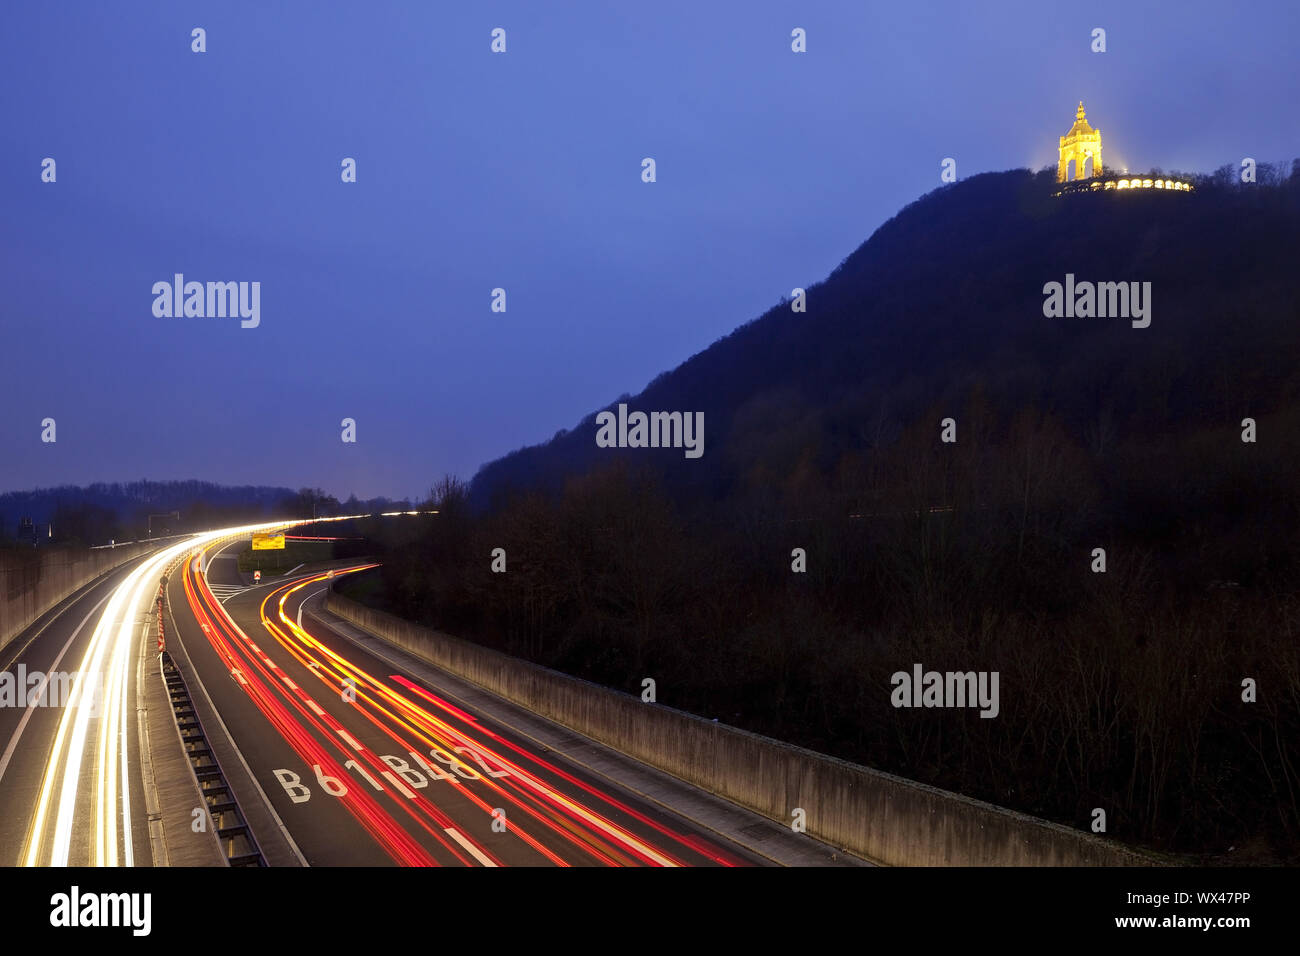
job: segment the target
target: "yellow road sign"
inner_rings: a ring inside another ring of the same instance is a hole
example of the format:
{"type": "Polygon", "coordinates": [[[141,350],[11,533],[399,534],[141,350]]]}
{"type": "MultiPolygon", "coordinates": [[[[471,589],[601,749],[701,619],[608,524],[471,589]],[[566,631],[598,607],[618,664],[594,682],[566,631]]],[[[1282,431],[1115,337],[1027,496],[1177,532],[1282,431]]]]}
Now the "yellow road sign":
{"type": "Polygon", "coordinates": [[[264,534],[254,533],[252,536],[252,550],[273,550],[285,548],[285,537],[283,533],[273,534],[264,534]]]}

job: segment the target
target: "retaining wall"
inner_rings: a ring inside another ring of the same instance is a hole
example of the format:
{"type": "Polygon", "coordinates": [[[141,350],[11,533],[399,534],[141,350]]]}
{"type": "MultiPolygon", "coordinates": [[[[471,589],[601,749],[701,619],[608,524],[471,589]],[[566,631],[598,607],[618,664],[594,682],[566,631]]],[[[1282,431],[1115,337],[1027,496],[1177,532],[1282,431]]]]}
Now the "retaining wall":
{"type": "Polygon", "coordinates": [[[453,673],[519,705],[695,785],[787,825],[795,808],[805,809],[807,831],[823,841],[879,863],[915,866],[962,866],[1159,865],[1162,861],[1099,837],[857,765],[656,704],[442,634],[360,604],[330,590],[326,604],[329,611],[433,665],[453,673]]]}
{"type": "Polygon", "coordinates": [[[0,650],[47,610],[99,576],[158,547],[157,542],[138,542],[111,548],[87,549],[17,549],[0,551],[0,650]]]}

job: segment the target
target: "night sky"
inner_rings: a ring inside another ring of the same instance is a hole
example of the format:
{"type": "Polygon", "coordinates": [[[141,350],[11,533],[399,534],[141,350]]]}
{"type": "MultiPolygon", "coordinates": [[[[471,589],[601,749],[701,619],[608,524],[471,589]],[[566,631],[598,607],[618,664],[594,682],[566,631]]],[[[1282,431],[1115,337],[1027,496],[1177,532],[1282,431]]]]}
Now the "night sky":
{"type": "Polygon", "coordinates": [[[338,495],[421,495],[445,471],[469,478],[481,463],[571,426],[826,274],[902,206],[939,185],[941,160],[955,157],[958,175],[1050,164],[1082,98],[1111,166],[1206,172],[1249,156],[1263,163],[1300,157],[1299,3],[999,3],[995,14],[964,3],[368,3],[11,4],[0,16],[0,271],[4,288],[0,492],[61,483],[168,478],[319,487],[338,495]],[[151,287],[180,271],[188,280],[261,282],[261,326],[244,330],[236,318],[155,318],[151,287]],[[340,182],[342,158],[357,159],[357,183],[340,182]],[[792,28],[806,29],[808,53],[790,52],[792,28]],[[340,441],[342,418],[357,420],[357,444],[340,441]],[[507,30],[507,53],[490,52],[492,28],[507,30]],[[206,28],[207,53],[190,52],[193,27],[206,28]],[[641,158],[655,158],[658,182],[641,182],[641,158]],[[507,312],[490,311],[492,288],[506,288],[507,312]],[[44,417],[57,420],[57,443],[40,442],[44,417]],[[41,183],[43,158],[57,160],[57,183],[41,183]],[[1106,29],[1106,53],[1090,52],[1094,27],[1106,29]]]}

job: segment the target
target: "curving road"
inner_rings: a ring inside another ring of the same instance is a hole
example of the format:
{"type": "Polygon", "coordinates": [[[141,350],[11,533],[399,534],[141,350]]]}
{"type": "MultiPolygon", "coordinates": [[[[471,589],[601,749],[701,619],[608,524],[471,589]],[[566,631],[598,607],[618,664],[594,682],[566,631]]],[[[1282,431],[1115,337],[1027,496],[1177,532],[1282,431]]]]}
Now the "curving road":
{"type": "Polygon", "coordinates": [[[187,655],[260,786],[306,861],[313,865],[741,865],[765,862],[759,855],[704,831],[552,752],[543,753],[526,734],[482,714],[471,713],[423,685],[418,676],[377,657],[310,615],[303,620],[302,604],[328,587],[328,574],[358,570],[323,571],[240,591],[245,581],[225,548],[212,548],[206,581],[191,561],[171,587],[172,607],[186,606],[194,622],[177,622],[187,655]]]}
{"type": "Polygon", "coordinates": [[[256,585],[238,570],[236,557],[252,532],[284,523],[205,533],[158,550],[92,583],[35,622],[0,654],[3,670],[33,677],[51,706],[0,706],[0,865],[153,865],[153,846],[162,862],[214,861],[215,842],[188,856],[166,832],[188,832],[197,790],[170,723],[146,725],[171,714],[159,672],[155,607],[164,574],[166,648],[182,674],[209,746],[269,866],[630,866],[861,865],[859,861],[571,732],[426,664],[328,614],[320,606],[331,577],[369,566],[334,563],[256,585]],[[148,719],[142,689],[161,695],[148,719]]]}

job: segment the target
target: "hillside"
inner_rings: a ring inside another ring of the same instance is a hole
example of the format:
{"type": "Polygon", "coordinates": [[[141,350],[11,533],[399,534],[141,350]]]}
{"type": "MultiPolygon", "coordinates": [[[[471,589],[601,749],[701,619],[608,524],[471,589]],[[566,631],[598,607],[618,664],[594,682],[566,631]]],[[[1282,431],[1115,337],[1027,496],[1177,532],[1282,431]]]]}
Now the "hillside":
{"type": "Polygon", "coordinates": [[[978,381],[993,404],[1012,408],[1030,401],[1052,410],[1080,433],[1102,415],[1119,434],[1242,418],[1248,408],[1261,413],[1296,394],[1300,332],[1300,279],[1293,262],[1300,223],[1300,177],[1281,186],[1230,187],[1203,176],[1194,194],[1129,193],[1053,198],[1052,176],[1021,171],[980,175],[928,194],[883,225],[824,281],[807,288],[807,313],[796,314],[783,302],[626,399],[631,409],[704,411],[707,449],[699,461],[663,451],[617,452],[595,447],[595,413],[546,444],[525,448],[482,467],[472,483],[474,501],[483,506],[513,488],[558,488],[563,479],[623,453],[646,462],[676,487],[722,498],[740,477],[765,463],[789,468],[791,446],[816,442],[818,465],[829,468],[843,452],[896,435],[899,427],[930,407],[955,410],[978,381]],[[1145,330],[1114,319],[1043,318],[1043,285],[1071,274],[1089,281],[1151,281],[1154,315],[1145,330]],[[1248,400],[1233,369],[1245,371],[1253,392],[1248,400]]]}
{"type": "Polygon", "coordinates": [[[1300,177],[1251,189],[1202,178],[1195,193],[1054,196],[1052,177],[1014,172],[976,177],[926,196],[889,221],[808,296],[807,315],[778,306],[627,399],[632,409],[705,412],[705,454],[693,460],[677,449],[598,449],[594,417],[553,441],[486,465],[468,493],[450,481],[434,491],[438,513],[416,540],[391,541],[379,570],[354,582],[364,599],[431,626],[635,694],[653,677],[660,703],[1085,829],[1100,807],[1113,837],[1214,862],[1300,861],[1300,631],[1300,276],[1293,259],[1300,228],[1300,177]],[[1001,700],[994,720],[963,709],[900,709],[892,694],[894,676],[921,668],[1000,674],[1001,700]],[[1127,318],[1046,318],[1044,286],[1073,275],[1081,282],[1150,282],[1149,327],[1127,318]],[[954,418],[956,442],[941,441],[940,420],[954,418]],[[495,574],[487,557],[501,548],[509,569],[495,574]]]}

